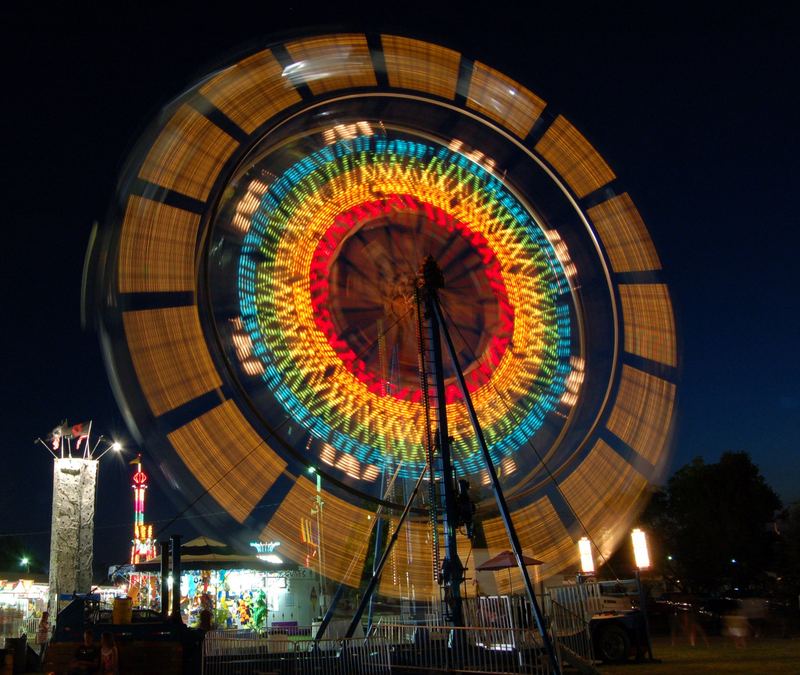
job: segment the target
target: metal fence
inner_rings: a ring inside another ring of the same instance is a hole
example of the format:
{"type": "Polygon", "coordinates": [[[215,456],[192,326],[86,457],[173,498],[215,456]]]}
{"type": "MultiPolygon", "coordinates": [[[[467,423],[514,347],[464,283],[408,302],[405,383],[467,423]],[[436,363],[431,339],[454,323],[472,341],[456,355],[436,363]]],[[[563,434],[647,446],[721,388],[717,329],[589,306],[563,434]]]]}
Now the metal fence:
{"type": "MultiPolygon", "coordinates": [[[[24,619],[20,617],[5,617],[0,623],[0,638],[9,637],[18,637],[23,635],[27,635],[27,642],[30,644],[38,643],[40,637],[38,633],[39,623],[40,619],[35,617],[24,619]]],[[[45,639],[49,639],[50,630],[45,639]]]]}
{"type": "Polygon", "coordinates": [[[514,628],[526,628],[530,626],[522,624],[522,614],[527,615],[527,605],[522,597],[498,596],[482,596],[478,597],[468,598],[463,599],[463,610],[465,622],[468,626],[479,627],[514,628]]]}
{"type": "Polygon", "coordinates": [[[550,588],[550,597],[555,601],[575,614],[589,617],[604,610],[604,600],[599,583],[591,582],[578,584],[571,584],[550,588]]]}
{"type": "Polygon", "coordinates": [[[582,614],[577,614],[569,608],[562,605],[555,600],[551,600],[549,610],[549,619],[553,638],[563,657],[564,649],[569,650],[572,654],[589,663],[594,662],[594,654],[588,617],[582,614]]]}
{"type": "Polygon", "coordinates": [[[38,633],[40,619],[35,617],[31,617],[22,621],[19,630],[19,635],[26,634],[28,638],[28,642],[33,642],[38,633]]]}
{"type": "Polygon", "coordinates": [[[417,626],[380,624],[373,627],[372,636],[380,636],[390,647],[391,666],[397,672],[449,672],[515,674],[545,674],[549,672],[542,642],[538,635],[531,630],[502,627],[480,627],[456,628],[445,626],[417,626]]]}
{"type": "Polygon", "coordinates": [[[0,637],[16,637],[20,635],[23,630],[24,623],[22,617],[10,616],[2,616],[0,619],[0,637]]]}
{"type": "Polygon", "coordinates": [[[258,675],[262,673],[286,675],[381,675],[390,673],[447,672],[545,675],[549,671],[541,640],[532,630],[503,627],[455,628],[438,625],[417,625],[382,623],[374,626],[368,638],[315,641],[305,637],[293,638],[276,634],[262,636],[248,631],[212,631],[207,634],[203,646],[203,675],[258,675]]]}
{"type": "MultiPolygon", "coordinates": [[[[555,596],[549,594],[539,597],[547,628],[558,651],[567,648],[574,655],[591,664],[594,658],[589,621],[594,612],[590,610],[601,602],[597,589],[576,589],[574,586],[555,596]],[[554,597],[566,600],[561,602],[554,597]]],[[[498,631],[513,629],[535,630],[534,616],[527,598],[523,596],[491,596],[466,599],[464,603],[465,622],[474,627],[492,628],[498,631]]]]}
{"type": "MultiPolygon", "coordinates": [[[[526,597],[491,596],[465,599],[463,607],[466,628],[455,628],[439,623],[440,615],[426,613],[424,625],[404,616],[381,616],[373,626],[367,638],[313,640],[308,630],[296,629],[294,635],[287,635],[283,628],[265,632],[243,631],[212,631],[207,634],[203,648],[203,675],[255,675],[259,673],[274,673],[282,675],[302,675],[313,672],[317,675],[441,672],[524,674],[550,673],[548,658],[526,597]]],[[[587,585],[562,587],[540,598],[546,624],[560,662],[591,664],[594,660],[589,620],[602,601],[599,587],[587,585]]]]}
{"type": "Polygon", "coordinates": [[[347,640],[337,639],[315,641],[307,636],[292,636],[277,632],[261,634],[250,631],[212,631],[206,634],[203,645],[203,675],[260,675],[266,672],[287,675],[383,675],[391,672],[388,644],[379,638],[356,638],[347,640]]]}

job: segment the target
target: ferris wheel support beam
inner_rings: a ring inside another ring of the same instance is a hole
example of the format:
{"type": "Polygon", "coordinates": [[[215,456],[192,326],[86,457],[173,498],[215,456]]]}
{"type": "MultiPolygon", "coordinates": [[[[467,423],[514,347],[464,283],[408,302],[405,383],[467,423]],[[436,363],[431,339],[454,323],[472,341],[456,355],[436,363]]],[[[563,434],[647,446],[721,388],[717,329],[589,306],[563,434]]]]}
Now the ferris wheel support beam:
{"type": "MultiPolygon", "coordinates": [[[[431,351],[436,401],[437,425],[435,444],[441,460],[442,482],[442,491],[444,499],[443,524],[445,554],[440,575],[441,582],[445,587],[445,597],[452,624],[457,627],[464,626],[463,607],[461,595],[461,588],[464,572],[457,548],[457,528],[458,506],[456,495],[446,408],[446,395],[441,340],[441,334],[445,327],[441,320],[441,313],[435,310],[438,302],[437,289],[444,287],[443,274],[434,259],[428,256],[423,263],[420,295],[425,304],[425,316],[427,320],[429,347],[431,351]]],[[[431,468],[431,482],[435,479],[431,468]]]]}
{"type": "MultiPolygon", "coordinates": [[[[363,595],[345,634],[345,639],[351,638],[360,622],[364,611],[372,596],[382,573],[384,567],[389,558],[404,523],[416,498],[423,480],[427,472],[427,466],[425,466],[419,476],[391,537],[363,595]]],[[[327,624],[323,623],[314,640],[321,639],[327,624]]],[[[328,614],[333,615],[333,607],[328,614]]],[[[329,620],[327,614],[325,618],[329,620]]]]}
{"type": "Polygon", "coordinates": [[[522,548],[503,492],[467,387],[463,372],[460,366],[455,348],[444,320],[436,292],[429,294],[432,311],[444,337],[452,365],[455,371],[461,393],[464,399],[470,421],[479,444],[490,479],[496,502],[505,526],[508,538],[523,579],[539,632],[542,637],[551,666],[551,670],[554,675],[561,675],[560,664],[545,624],[543,615],[537,601],[534,588],[523,559],[522,548]]]}

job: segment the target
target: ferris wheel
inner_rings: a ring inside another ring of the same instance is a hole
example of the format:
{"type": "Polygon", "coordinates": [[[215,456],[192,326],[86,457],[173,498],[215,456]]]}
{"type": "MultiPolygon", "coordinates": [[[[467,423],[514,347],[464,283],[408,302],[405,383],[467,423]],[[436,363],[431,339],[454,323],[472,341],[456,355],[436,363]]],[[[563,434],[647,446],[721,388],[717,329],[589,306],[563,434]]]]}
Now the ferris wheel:
{"type": "MultiPolygon", "coordinates": [[[[145,134],[122,178],[96,257],[98,323],[108,372],[129,426],[179,493],[231,536],[280,543],[280,552],[299,563],[324,553],[325,577],[358,587],[376,519],[393,527],[415,480],[425,466],[426,390],[419,373],[420,335],[415,286],[424,258],[433,257],[442,273],[441,308],[524,549],[543,561],[542,578],[566,572],[578,561],[576,541],[588,532],[602,555],[610,555],[642,507],[646,489],[665,469],[676,397],[677,348],[673,311],[657,253],[636,207],[609,165],[569,121],[523,84],[450,48],[398,35],[347,33],[306,36],[264,46],[211,73],[169,104],[145,134]]],[[[491,555],[508,547],[453,365],[442,363],[455,474],[470,483],[480,544],[491,555]]],[[[416,505],[379,590],[390,597],[434,594],[435,533],[424,503],[416,505]]],[[[500,593],[515,580],[497,575],[500,593]]],[[[464,556],[473,544],[463,538],[464,556]]]]}

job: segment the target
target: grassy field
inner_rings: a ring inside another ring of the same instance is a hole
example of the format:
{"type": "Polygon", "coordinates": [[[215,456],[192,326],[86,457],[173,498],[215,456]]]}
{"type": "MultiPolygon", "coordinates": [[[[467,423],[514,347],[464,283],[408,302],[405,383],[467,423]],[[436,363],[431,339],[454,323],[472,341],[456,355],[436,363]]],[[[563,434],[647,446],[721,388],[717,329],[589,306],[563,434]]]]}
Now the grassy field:
{"type": "Polygon", "coordinates": [[[668,638],[654,638],[653,649],[654,655],[661,663],[637,663],[632,661],[627,664],[600,667],[601,672],[616,675],[648,675],[652,673],[656,675],[691,675],[695,673],[738,673],[751,675],[800,674],[800,638],[749,640],[743,648],[737,648],[729,638],[711,637],[707,647],[701,641],[694,647],[689,646],[685,638],[672,647],[668,638]]]}

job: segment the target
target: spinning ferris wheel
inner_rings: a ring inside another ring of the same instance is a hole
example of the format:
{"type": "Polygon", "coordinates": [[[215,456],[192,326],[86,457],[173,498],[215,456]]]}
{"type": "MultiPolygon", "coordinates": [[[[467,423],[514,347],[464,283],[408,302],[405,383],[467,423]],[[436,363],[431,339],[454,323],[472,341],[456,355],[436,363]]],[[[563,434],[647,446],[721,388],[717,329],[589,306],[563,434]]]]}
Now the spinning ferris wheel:
{"type": "MultiPolygon", "coordinates": [[[[108,372],[131,429],[188,504],[193,501],[231,536],[281,542],[280,552],[301,563],[320,542],[308,520],[310,504],[325,503],[325,576],[358,587],[376,519],[394,528],[415,481],[428,462],[425,437],[432,411],[446,406],[455,477],[468,481],[477,506],[476,537],[489,556],[509,547],[452,359],[442,361],[443,395],[432,399],[420,374],[420,313],[415,297],[421,264],[430,255],[443,274],[439,303],[523,549],[546,563],[538,571],[544,578],[567,571],[577,562],[576,541],[588,531],[602,554],[611,554],[640,509],[646,486],[662,474],[674,412],[677,353],[673,311],[657,253],[633,201],[620,185],[612,169],[575,127],[528,88],[489,66],[440,45],[394,35],[326,34],[271,44],[208,75],[165,108],[127,164],[97,258],[98,320],[108,372]]],[[[386,596],[426,598],[436,594],[436,534],[425,498],[415,503],[379,589],[386,596]]],[[[498,574],[496,587],[503,593],[514,580],[498,574]]],[[[460,535],[458,549],[467,557],[472,544],[460,535]]]]}

